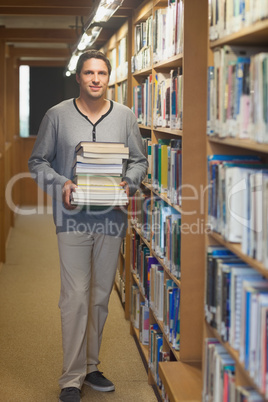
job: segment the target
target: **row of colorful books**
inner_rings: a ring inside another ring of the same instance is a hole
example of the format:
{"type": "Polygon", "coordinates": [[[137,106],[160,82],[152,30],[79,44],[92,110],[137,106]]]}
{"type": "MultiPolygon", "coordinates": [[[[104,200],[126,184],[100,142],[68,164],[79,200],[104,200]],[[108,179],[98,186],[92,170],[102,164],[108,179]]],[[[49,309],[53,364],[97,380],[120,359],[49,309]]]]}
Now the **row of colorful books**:
{"type": "Polygon", "coordinates": [[[214,66],[208,67],[208,102],[207,125],[207,134],[211,136],[228,137],[244,139],[250,139],[262,143],[268,143],[268,112],[267,79],[268,53],[264,52],[262,48],[243,47],[231,46],[226,45],[214,50],[214,66]]]}
{"type": "Polygon", "coordinates": [[[121,103],[122,104],[127,105],[128,101],[127,96],[128,87],[128,83],[127,81],[123,81],[117,85],[117,89],[115,86],[116,85],[110,85],[107,89],[107,99],[116,101],[116,88],[117,90],[117,102],[121,103]]]}
{"type": "Polygon", "coordinates": [[[157,263],[152,265],[150,273],[150,281],[149,304],[157,319],[163,322],[164,328],[164,332],[171,346],[175,350],[180,350],[180,289],[172,279],[164,280],[164,271],[161,265],[157,263]]]}
{"type": "Polygon", "coordinates": [[[136,226],[140,230],[142,235],[146,240],[150,241],[151,217],[151,198],[150,193],[147,192],[145,193],[138,189],[135,195],[131,199],[130,204],[131,202],[131,220],[132,224],[136,226]]]}
{"type": "Polygon", "coordinates": [[[82,141],[75,147],[75,157],[74,164],[72,169],[73,173],[73,180],[77,187],[71,194],[71,203],[75,205],[119,206],[128,204],[128,198],[125,191],[119,184],[122,180],[123,160],[128,159],[129,153],[129,149],[122,143],[116,143],[94,142],[82,141]]]}
{"type": "Polygon", "coordinates": [[[117,102],[121,103],[122,104],[127,106],[128,102],[128,97],[127,99],[128,93],[128,81],[126,80],[117,85],[117,102]]]}
{"type": "Polygon", "coordinates": [[[145,47],[136,54],[131,57],[131,72],[134,73],[143,69],[151,68],[152,64],[151,47],[152,46],[147,46],[149,47],[145,47]]]}
{"type": "Polygon", "coordinates": [[[151,137],[142,137],[142,138],[144,153],[148,161],[148,167],[146,175],[143,181],[146,183],[151,183],[152,164],[152,153],[151,155],[152,149],[152,142],[151,137]]]}
{"type": "Polygon", "coordinates": [[[180,67],[175,69],[171,69],[169,73],[159,72],[156,73],[153,83],[153,123],[154,127],[169,127],[173,129],[182,129],[183,119],[183,81],[182,68],[180,67]]]}
{"type": "MultiPolygon", "coordinates": [[[[175,277],[180,278],[180,254],[181,232],[181,214],[161,199],[156,196],[153,200],[153,205],[151,210],[151,205],[152,199],[148,196],[134,197],[132,198],[137,201],[131,205],[143,212],[140,214],[135,210],[132,211],[132,223],[141,231],[141,235],[149,242],[151,241],[151,247],[159,258],[163,259],[166,267],[175,277]],[[151,229],[152,227],[152,240],[150,237],[151,229]]],[[[141,243],[140,242],[139,236],[135,231],[132,238],[132,250],[138,249],[137,244],[141,243]]],[[[134,263],[132,267],[136,267],[134,263]]],[[[135,250],[132,254],[135,255],[135,250]]],[[[141,257],[138,255],[137,259],[141,257]]]]}
{"type": "Polygon", "coordinates": [[[117,59],[117,48],[115,47],[110,51],[109,56],[109,60],[111,64],[111,72],[109,81],[109,85],[114,85],[116,81],[116,65],[117,59]]]}
{"type": "Polygon", "coordinates": [[[159,8],[155,10],[153,22],[153,62],[156,63],[169,58],[175,55],[183,52],[183,31],[184,9],[184,5],[183,1],[172,0],[174,1],[169,1],[168,7],[164,8],[159,8]]]}
{"type": "Polygon", "coordinates": [[[127,41],[127,37],[125,36],[119,41],[118,48],[118,65],[116,69],[116,78],[117,80],[121,80],[127,78],[128,74],[128,70],[127,41]]]}
{"type": "Polygon", "coordinates": [[[150,16],[144,21],[140,22],[134,26],[134,54],[135,54],[139,53],[142,49],[148,47],[152,45],[152,30],[153,18],[154,17],[150,16]]]}
{"type": "Polygon", "coordinates": [[[152,73],[144,81],[144,82],[139,85],[133,86],[133,104],[132,109],[137,119],[137,122],[146,126],[151,126],[152,122],[152,73]]]}
{"type": "Polygon", "coordinates": [[[132,324],[135,328],[139,330],[139,339],[142,345],[149,345],[149,311],[148,302],[141,300],[139,287],[134,283],[131,288],[131,302],[130,315],[132,324]]]}
{"type": "Polygon", "coordinates": [[[224,342],[228,342],[239,354],[239,359],[257,386],[267,397],[268,393],[268,384],[266,380],[268,371],[267,360],[267,343],[268,335],[267,331],[268,319],[268,280],[264,279],[257,271],[242,261],[230,251],[221,246],[209,246],[207,252],[207,268],[205,302],[205,314],[207,322],[216,329],[224,342]]]}
{"type": "Polygon", "coordinates": [[[147,20],[139,23],[135,25],[134,30],[134,54],[131,59],[131,69],[132,73],[150,67],[152,64],[151,50],[152,46],[152,29],[153,17],[149,16],[147,20]]]}
{"type": "Polygon", "coordinates": [[[209,36],[210,40],[215,40],[238,31],[244,27],[248,27],[255,22],[268,18],[268,8],[266,0],[209,0],[209,21],[210,25],[209,30],[209,36]]]}
{"type": "Polygon", "coordinates": [[[234,402],[241,401],[246,402],[260,402],[265,401],[265,398],[260,395],[252,386],[246,386],[236,385],[236,364],[234,360],[219,341],[215,338],[206,338],[204,344],[205,351],[204,352],[204,371],[203,382],[202,401],[205,402],[213,401],[234,402]]]}
{"type": "Polygon", "coordinates": [[[160,193],[165,193],[168,198],[169,198],[170,202],[176,205],[180,205],[181,199],[182,159],[182,144],[181,139],[159,139],[157,143],[151,145],[152,170],[151,175],[152,188],[160,193]]]}
{"type": "Polygon", "coordinates": [[[149,333],[150,338],[149,345],[149,367],[154,379],[160,390],[162,389],[162,383],[159,374],[159,362],[170,361],[170,352],[165,350],[163,346],[163,334],[158,324],[156,323],[154,324],[150,324],[149,333]]]}
{"type": "Polygon", "coordinates": [[[150,127],[152,124],[152,116],[154,127],[168,127],[172,129],[182,129],[183,117],[183,81],[182,70],[179,66],[177,69],[173,69],[168,73],[156,73],[153,81],[151,74],[140,84],[133,87],[133,104],[132,108],[133,112],[136,116],[138,123],[150,127]],[[153,114],[152,111],[152,103],[153,105],[153,114]]]}
{"type": "MultiPolygon", "coordinates": [[[[131,255],[131,272],[136,276],[139,286],[139,291],[154,313],[156,318],[163,323],[164,331],[171,345],[175,350],[179,350],[180,346],[180,290],[174,281],[170,279],[164,279],[164,269],[155,256],[150,255],[150,251],[146,244],[145,245],[140,237],[134,232],[132,236],[131,255]]],[[[134,312],[137,308],[137,303],[134,299],[135,307],[134,312]]]]}
{"type": "Polygon", "coordinates": [[[268,219],[267,211],[268,177],[268,165],[261,163],[260,157],[252,155],[213,155],[208,157],[208,221],[212,229],[222,235],[227,241],[241,243],[242,251],[246,254],[262,262],[268,269],[267,225],[268,219]]]}
{"type": "Polygon", "coordinates": [[[154,16],[149,16],[146,21],[143,21],[135,25],[134,32],[134,54],[131,60],[131,69],[132,73],[147,68],[151,67],[153,63],[156,63],[183,52],[183,31],[184,9],[184,5],[183,1],[177,0],[170,0],[168,3],[168,7],[162,8],[157,8],[155,11],[154,16]],[[153,53],[153,60],[151,56],[153,53]]]}
{"type": "Polygon", "coordinates": [[[161,199],[155,198],[152,213],[152,235],[151,248],[155,251],[156,255],[163,259],[167,268],[175,277],[180,278],[180,256],[181,230],[181,214],[161,199]]]}

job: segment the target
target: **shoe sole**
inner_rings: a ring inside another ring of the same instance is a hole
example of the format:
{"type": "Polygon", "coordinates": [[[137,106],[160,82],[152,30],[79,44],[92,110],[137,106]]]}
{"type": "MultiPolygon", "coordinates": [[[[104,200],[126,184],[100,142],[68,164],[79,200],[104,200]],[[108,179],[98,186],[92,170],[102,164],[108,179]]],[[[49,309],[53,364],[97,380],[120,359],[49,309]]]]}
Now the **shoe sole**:
{"type": "MultiPolygon", "coordinates": [[[[64,402],[60,399],[59,397],[59,402],[64,402]]],[[[81,398],[80,401],[81,402],[81,398]]]]}
{"type": "Polygon", "coordinates": [[[85,380],[84,383],[85,384],[89,386],[93,389],[97,391],[106,392],[110,392],[115,390],[115,386],[113,385],[106,387],[104,387],[98,386],[89,382],[85,380]]]}

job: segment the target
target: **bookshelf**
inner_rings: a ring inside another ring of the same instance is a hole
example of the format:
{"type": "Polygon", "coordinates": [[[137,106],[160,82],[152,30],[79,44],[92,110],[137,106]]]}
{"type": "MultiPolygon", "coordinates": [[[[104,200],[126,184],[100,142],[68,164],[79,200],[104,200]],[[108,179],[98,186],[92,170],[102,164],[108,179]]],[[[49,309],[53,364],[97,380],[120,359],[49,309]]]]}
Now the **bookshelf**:
{"type": "MultiPolygon", "coordinates": [[[[149,327],[156,323],[163,336],[162,356],[167,360],[156,366],[152,356],[152,331],[147,347],[141,341],[141,328],[138,329],[131,310],[131,332],[139,346],[148,370],[148,381],[155,389],[160,399],[173,401],[192,400],[201,400],[201,370],[203,327],[204,270],[205,264],[205,233],[204,229],[205,209],[201,201],[206,184],[206,137],[204,133],[206,122],[206,78],[207,65],[208,9],[206,1],[187,0],[180,4],[183,8],[183,23],[181,47],[174,52],[163,49],[168,55],[155,58],[157,49],[154,34],[156,13],[160,16],[168,14],[167,8],[177,5],[162,0],[144,1],[134,13],[132,37],[132,89],[143,85],[146,92],[146,80],[150,76],[152,87],[146,99],[136,115],[138,119],[142,136],[150,141],[152,146],[162,144],[166,141],[181,142],[181,201],[172,202],[169,194],[160,188],[153,186],[153,179],[144,183],[140,193],[136,195],[136,203],[132,204],[130,232],[130,240],[135,245],[130,247],[131,287],[136,301],[143,301],[149,308],[149,327]],[[148,302],[148,291],[142,282],[143,272],[137,273],[133,265],[138,258],[148,253],[154,260],[159,272],[155,273],[165,290],[172,279],[180,295],[180,349],[176,351],[165,329],[165,316],[160,320],[159,312],[148,302]],[[180,277],[171,272],[169,260],[158,251],[152,231],[152,223],[155,218],[155,200],[164,206],[171,207],[175,217],[181,214],[180,261],[180,277]],[[155,80],[162,76],[168,78],[173,70],[178,70],[183,75],[183,119],[182,126],[169,127],[171,123],[163,124],[163,119],[154,119],[155,101],[155,80]],[[145,111],[142,107],[151,102],[151,118],[139,120],[140,115],[144,116],[145,111]],[[145,32],[144,44],[137,49],[137,35],[140,35],[140,25],[145,32]],[[147,212],[137,217],[134,211],[146,204],[147,212]],[[137,240],[140,246],[137,257],[132,257],[137,240]],[[148,224],[151,225],[149,233],[143,228],[148,224]],[[153,36],[148,39],[148,31],[153,36]],[[177,380],[183,378],[183,384],[177,380]],[[148,198],[150,203],[148,208],[148,198]]],[[[133,111],[136,112],[135,105],[136,98],[133,94],[133,111]]],[[[155,339],[159,339],[157,333],[155,339]]],[[[152,175],[154,170],[152,165],[152,175]]]]}
{"type": "Polygon", "coordinates": [[[112,66],[112,70],[107,94],[108,98],[131,107],[131,89],[128,83],[131,79],[131,72],[130,68],[131,60],[131,17],[129,17],[118,30],[100,50],[106,54],[110,61],[112,66]]]}
{"type": "MultiPolygon", "coordinates": [[[[121,26],[118,30],[100,50],[106,54],[110,61],[112,66],[112,71],[107,93],[107,98],[131,107],[131,85],[128,84],[131,82],[131,54],[132,32],[132,19],[130,16],[121,26]]],[[[129,236],[128,232],[126,236],[123,240],[119,256],[118,267],[115,280],[115,287],[118,292],[121,302],[123,306],[126,319],[129,319],[130,304],[130,274],[128,269],[126,268],[129,264],[129,236]]]]}
{"type": "MultiPolygon", "coordinates": [[[[227,259],[222,262],[218,262],[215,271],[218,275],[214,286],[229,275],[230,283],[222,282],[217,291],[213,292],[216,302],[208,303],[208,296],[205,300],[205,308],[215,306],[222,321],[226,323],[224,316],[226,310],[226,299],[222,298],[222,305],[219,304],[220,294],[229,293],[226,297],[231,306],[228,317],[230,317],[227,334],[206,314],[204,329],[204,340],[210,339],[218,344],[217,348],[212,344],[204,346],[204,368],[203,400],[207,400],[213,396],[208,392],[206,372],[212,373],[213,367],[208,364],[207,356],[214,351],[218,364],[224,367],[224,359],[228,360],[233,367],[228,373],[223,370],[229,378],[228,385],[223,385],[223,377],[214,375],[221,387],[216,390],[218,394],[213,398],[223,401],[221,392],[227,389],[230,394],[231,402],[236,391],[237,398],[250,392],[259,400],[267,400],[266,383],[260,380],[263,372],[263,367],[260,361],[256,364],[258,369],[252,368],[256,360],[254,356],[266,356],[264,349],[259,341],[263,333],[263,328],[258,313],[254,314],[256,321],[252,321],[251,307],[252,303],[250,286],[256,290],[258,303],[262,300],[259,296],[260,292],[257,283],[262,282],[264,287],[263,293],[267,294],[266,286],[268,282],[267,263],[255,253],[251,254],[252,244],[245,252],[245,233],[250,233],[251,240],[255,238],[253,233],[254,226],[250,227],[245,231],[246,225],[250,220],[243,223],[241,240],[236,242],[229,241],[225,226],[214,226],[212,231],[207,235],[206,241],[207,247],[212,246],[216,247],[221,246],[228,252],[233,253],[228,267],[227,259]],[[239,271],[239,265],[246,270],[241,280],[241,289],[234,285],[235,271],[239,271]],[[234,331],[232,316],[241,313],[241,320],[238,333],[234,331]],[[254,327],[258,328],[259,335],[254,340],[252,331],[254,327]],[[234,301],[234,297],[242,303],[241,311],[234,301]],[[250,301],[248,307],[243,299],[247,293],[250,301]],[[248,331],[244,330],[244,323],[250,320],[248,331]],[[238,338],[240,345],[236,346],[238,338]],[[243,280],[247,279],[248,283],[243,280]]],[[[248,61],[239,58],[239,62],[249,62],[251,67],[247,76],[251,86],[256,78],[253,73],[253,64],[256,59],[254,55],[262,52],[267,52],[267,30],[268,26],[267,15],[262,16],[263,20],[258,19],[257,10],[261,10],[261,1],[256,1],[254,10],[249,8],[248,18],[241,19],[238,28],[234,30],[230,19],[223,23],[213,24],[210,18],[209,39],[209,49],[208,66],[218,65],[214,53],[229,46],[237,46],[246,53],[249,49],[253,49],[248,61]],[[212,39],[216,31],[216,40],[212,39]]],[[[268,152],[267,143],[258,141],[252,131],[258,131],[254,117],[254,109],[252,105],[253,96],[258,97],[257,110],[262,103],[261,96],[256,90],[256,86],[249,99],[250,105],[250,114],[240,114],[240,124],[249,120],[254,130],[248,126],[246,133],[237,130],[237,125],[226,135],[224,128],[230,118],[229,113],[221,115],[219,127],[214,126],[216,132],[207,136],[207,156],[220,155],[235,158],[235,155],[246,158],[246,154],[260,158],[261,163],[266,164],[268,160],[268,152]]],[[[257,207],[251,199],[249,208],[251,212],[250,219],[257,209],[265,208],[265,198],[257,207]]],[[[240,209],[242,217],[248,218],[244,213],[243,206],[248,198],[246,189],[242,194],[240,209]]],[[[260,232],[263,236],[263,249],[267,240],[264,234],[267,216],[263,215],[262,220],[263,225],[260,232]]],[[[206,279],[206,285],[209,290],[208,280],[212,280],[212,273],[209,269],[209,255],[208,257],[206,279]]],[[[230,68],[231,62],[238,69],[238,61],[226,62],[226,69],[230,68]]],[[[225,92],[229,94],[232,89],[232,85],[229,80],[225,92]]],[[[256,190],[246,184],[250,192],[257,191],[264,193],[264,189],[256,190]]],[[[256,177],[252,169],[249,174],[250,178],[256,177]]],[[[228,97],[228,102],[224,104],[223,108],[227,108],[231,98],[228,97]]],[[[228,198],[228,188],[225,182],[225,191],[228,198]]],[[[223,170],[228,171],[228,163],[223,170]]],[[[262,305],[258,304],[259,308],[264,309],[262,305]]],[[[220,104],[219,116],[222,110],[220,104]]],[[[264,168],[260,165],[258,171],[264,168]]],[[[250,167],[244,166],[244,170],[250,167]]],[[[231,224],[227,219],[227,225],[231,224]]]]}

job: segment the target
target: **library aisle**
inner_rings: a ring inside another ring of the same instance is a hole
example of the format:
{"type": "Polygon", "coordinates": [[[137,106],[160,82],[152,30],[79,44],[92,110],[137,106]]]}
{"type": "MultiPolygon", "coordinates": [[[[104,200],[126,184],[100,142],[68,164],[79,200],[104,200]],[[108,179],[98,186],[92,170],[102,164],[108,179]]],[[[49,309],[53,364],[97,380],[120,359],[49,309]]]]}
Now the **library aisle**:
{"type": "MultiPolygon", "coordinates": [[[[60,312],[58,306],[58,301],[60,285],[56,236],[51,214],[17,215],[15,222],[15,228],[12,229],[7,248],[7,261],[0,269],[0,380],[1,386],[0,401],[11,402],[49,402],[58,401],[59,390],[58,379],[61,373],[62,359],[60,321],[60,312]]],[[[110,379],[115,383],[116,391],[111,393],[101,393],[84,386],[82,390],[82,402],[92,401],[141,402],[155,402],[156,398],[153,389],[148,384],[148,377],[133,338],[129,332],[129,322],[125,320],[123,310],[115,289],[111,295],[108,318],[105,326],[100,358],[101,362],[99,368],[110,379]]]]}

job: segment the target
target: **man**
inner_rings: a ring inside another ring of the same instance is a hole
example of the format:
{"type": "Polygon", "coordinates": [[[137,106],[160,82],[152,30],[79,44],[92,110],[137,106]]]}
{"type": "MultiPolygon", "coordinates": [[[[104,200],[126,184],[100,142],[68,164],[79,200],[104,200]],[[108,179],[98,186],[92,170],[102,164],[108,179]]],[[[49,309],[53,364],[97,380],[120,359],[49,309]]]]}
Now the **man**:
{"type": "Polygon", "coordinates": [[[61,286],[59,305],[61,312],[63,356],[63,371],[59,382],[61,389],[59,402],[80,402],[80,390],[84,383],[99,391],[111,391],[115,389],[114,384],[103,376],[98,370],[100,348],[103,328],[108,314],[108,303],[115,276],[122,237],[126,235],[127,221],[127,211],[119,208],[111,208],[101,211],[94,211],[76,207],[70,204],[70,195],[76,186],[72,181],[72,170],[75,154],[75,146],[81,141],[120,142],[129,147],[129,159],[123,163],[123,176],[121,184],[129,196],[133,195],[146,173],[148,163],[143,153],[141,137],[134,114],[127,107],[105,99],[111,68],[109,61],[103,53],[93,50],[82,54],[77,62],[76,79],[80,87],[79,98],[66,100],[48,110],[41,123],[33,151],[29,161],[29,169],[38,184],[53,197],[53,214],[57,235],[60,260],[61,286]]]}

